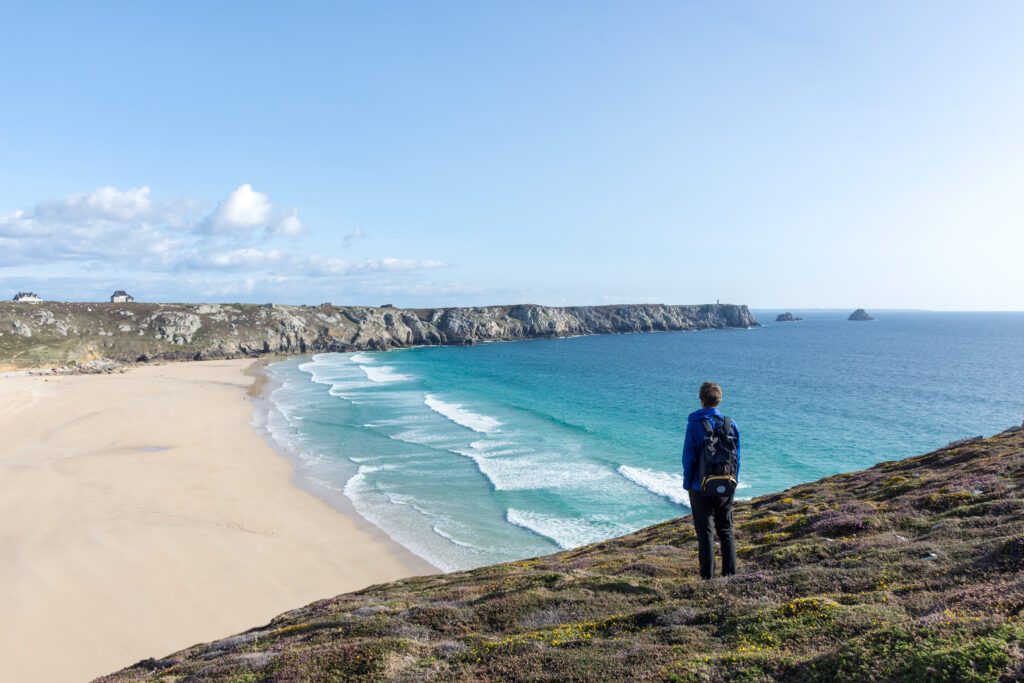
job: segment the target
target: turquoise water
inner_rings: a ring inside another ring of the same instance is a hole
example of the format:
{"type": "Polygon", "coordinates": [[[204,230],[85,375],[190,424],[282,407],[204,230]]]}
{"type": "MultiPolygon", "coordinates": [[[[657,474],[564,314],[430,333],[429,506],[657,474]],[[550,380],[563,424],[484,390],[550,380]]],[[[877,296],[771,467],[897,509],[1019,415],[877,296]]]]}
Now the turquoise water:
{"type": "Polygon", "coordinates": [[[879,312],[874,323],[846,322],[846,313],[806,312],[804,322],[774,324],[774,312],[759,311],[764,328],[604,336],[293,358],[269,367],[276,384],[266,422],[275,439],[296,454],[301,483],[328,499],[346,496],[358,512],[402,544],[445,571],[543,554],[603,539],[687,513],[679,469],[681,439],[686,415],[697,407],[696,390],[705,378],[721,382],[726,393],[722,407],[741,427],[743,444],[742,497],[756,496],[827,475],[920,453],[967,436],[990,435],[1020,422],[1024,407],[1024,314],[879,312]]]}

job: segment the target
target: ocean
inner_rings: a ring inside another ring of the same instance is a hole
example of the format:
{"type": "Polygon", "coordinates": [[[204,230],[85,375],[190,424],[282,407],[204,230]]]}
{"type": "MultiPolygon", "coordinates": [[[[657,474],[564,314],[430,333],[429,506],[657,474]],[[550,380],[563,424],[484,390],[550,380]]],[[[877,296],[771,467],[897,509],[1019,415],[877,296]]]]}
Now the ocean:
{"type": "Polygon", "coordinates": [[[829,475],[925,452],[957,439],[995,433],[1021,422],[1024,406],[1024,313],[875,312],[875,322],[848,322],[848,312],[793,311],[803,322],[773,323],[776,311],[755,311],[762,328],[579,337],[482,344],[474,347],[425,347],[378,353],[328,354],[292,358],[267,367],[274,386],[262,424],[283,450],[296,460],[298,483],[331,502],[350,502],[357,512],[401,544],[445,571],[540,555],[605,539],[688,513],[679,470],[686,415],[699,407],[696,391],[703,380],[717,380],[724,388],[723,412],[735,418],[742,434],[741,498],[757,496],[829,475]]]}

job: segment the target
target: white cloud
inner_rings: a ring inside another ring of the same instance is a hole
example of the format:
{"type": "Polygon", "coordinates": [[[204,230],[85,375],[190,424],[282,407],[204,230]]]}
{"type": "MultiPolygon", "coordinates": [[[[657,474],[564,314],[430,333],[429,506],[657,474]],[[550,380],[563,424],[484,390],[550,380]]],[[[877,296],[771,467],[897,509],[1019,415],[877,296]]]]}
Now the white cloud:
{"type": "Polygon", "coordinates": [[[101,220],[124,221],[143,217],[154,207],[150,198],[150,189],[147,185],[122,191],[110,186],[103,186],[90,193],[75,193],[62,200],[41,202],[33,212],[40,219],[60,219],[66,221],[101,220]]]}
{"type": "Polygon", "coordinates": [[[352,262],[334,258],[326,258],[314,256],[304,260],[303,269],[308,272],[326,275],[356,275],[402,271],[423,270],[441,268],[447,266],[443,262],[431,260],[401,259],[394,258],[368,259],[352,262]]]}
{"type": "Polygon", "coordinates": [[[355,242],[366,238],[367,234],[364,230],[357,228],[342,237],[342,244],[344,247],[348,247],[355,243],[355,242]]]}
{"type": "Polygon", "coordinates": [[[266,194],[255,191],[250,184],[246,183],[241,185],[220,202],[207,220],[213,230],[226,230],[251,229],[268,225],[273,207],[266,194]]]}
{"type": "Polygon", "coordinates": [[[306,227],[299,218],[297,209],[292,209],[282,215],[271,228],[272,234],[293,237],[297,237],[305,233],[306,227]]]}
{"type": "Polygon", "coordinates": [[[306,228],[299,217],[297,209],[293,208],[282,211],[276,211],[267,194],[254,190],[251,184],[246,183],[241,185],[218,203],[212,213],[203,220],[204,226],[210,232],[236,235],[261,230],[268,236],[278,236],[297,237],[305,233],[306,228]]]}
{"type": "MultiPolygon", "coordinates": [[[[296,208],[276,212],[268,196],[243,183],[204,215],[200,207],[211,205],[187,197],[168,202],[155,202],[147,185],[122,191],[110,186],[87,193],[75,193],[63,199],[43,201],[30,208],[0,215],[0,275],[40,278],[59,274],[82,281],[94,276],[121,278],[124,273],[135,273],[136,280],[157,288],[156,281],[170,283],[167,293],[188,291],[195,277],[203,284],[194,286],[212,294],[264,292],[273,287],[289,291],[350,290],[354,278],[370,279],[377,274],[404,273],[415,280],[417,272],[445,267],[441,261],[403,258],[378,258],[349,261],[326,254],[311,254],[295,251],[306,231],[296,208]],[[289,248],[279,246],[286,237],[289,248]]],[[[360,229],[342,238],[346,243],[366,236],[360,229]]]]}
{"type": "Polygon", "coordinates": [[[280,263],[286,256],[277,250],[263,250],[256,248],[245,248],[219,253],[212,253],[206,262],[215,268],[252,270],[266,268],[267,266],[280,263]]]}
{"type": "Polygon", "coordinates": [[[256,247],[246,247],[198,254],[188,263],[189,269],[215,271],[256,271],[289,275],[295,277],[343,277],[383,273],[428,270],[446,267],[445,263],[434,260],[386,258],[350,261],[332,257],[293,254],[274,249],[267,250],[256,247]]]}

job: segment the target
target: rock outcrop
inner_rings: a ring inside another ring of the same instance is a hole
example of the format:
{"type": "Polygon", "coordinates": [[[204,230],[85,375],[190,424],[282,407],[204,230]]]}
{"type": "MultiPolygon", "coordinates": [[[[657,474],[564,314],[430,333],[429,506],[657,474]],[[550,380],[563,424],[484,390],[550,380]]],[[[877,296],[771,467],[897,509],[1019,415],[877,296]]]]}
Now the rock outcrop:
{"type": "Polygon", "coordinates": [[[122,362],[244,357],[311,352],[381,350],[419,345],[468,345],[476,342],[592,334],[688,330],[754,326],[758,324],[746,306],[722,304],[686,306],[654,305],[628,305],[560,308],[530,305],[424,309],[400,309],[392,307],[298,306],[223,304],[110,304],[46,302],[46,309],[15,303],[0,303],[0,325],[15,333],[0,337],[0,362],[27,367],[81,362],[101,358],[122,362]]]}
{"type": "Polygon", "coordinates": [[[870,321],[875,320],[864,309],[860,308],[854,311],[848,318],[849,321],[870,321]]]}
{"type": "Polygon", "coordinates": [[[795,317],[789,312],[788,312],[777,315],[775,322],[791,322],[800,321],[803,319],[800,317],[795,317]]]}
{"type": "Polygon", "coordinates": [[[13,320],[12,327],[16,333],[24,337],[28,338],[32,338],[32,332],[30,327],[19,320],[13,320]]]}
{"type": "Polygon", "coordinates": [[[149,317],[141,326],[144,330],[148,325],[154,329],[154,337],[178,345],[190,344],[195,334],[202,326],[199,316],[195,314],[179,311],[161,311],[149,317]]]}

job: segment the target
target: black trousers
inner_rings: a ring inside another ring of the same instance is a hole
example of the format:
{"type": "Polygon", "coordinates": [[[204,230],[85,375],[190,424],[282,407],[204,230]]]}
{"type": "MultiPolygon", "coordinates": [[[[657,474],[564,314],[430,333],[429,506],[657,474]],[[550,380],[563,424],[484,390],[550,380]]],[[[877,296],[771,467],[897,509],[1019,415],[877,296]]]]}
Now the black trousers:
{"type": "Polygon", "coordinates": [[[707,497],[695,491],[688,491],[693,521],[697,536],[699,553],[700,574],[703,579],[711,579],[715,573],[715,559],[714,536],[716,531],[721,546],[722,558],[722,576],[735,574],[736,558],[732,519],[733,498],[724,499],[718,496],[707,497]]]}

